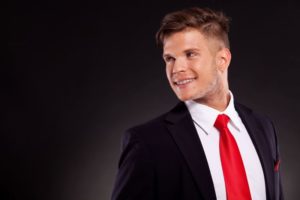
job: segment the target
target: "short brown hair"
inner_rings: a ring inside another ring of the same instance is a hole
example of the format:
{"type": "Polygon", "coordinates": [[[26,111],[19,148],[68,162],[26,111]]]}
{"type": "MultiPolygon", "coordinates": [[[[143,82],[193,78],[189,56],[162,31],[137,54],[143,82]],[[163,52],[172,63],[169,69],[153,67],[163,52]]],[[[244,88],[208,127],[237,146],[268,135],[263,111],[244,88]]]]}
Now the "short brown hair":
{"type": "Polygon", "coordinates": [[[212,10],[208,8],[203,8],[193,7],[178,11],[167,14],[163,19],[160,27],[156,35],[156,40],[159,45],[163,45],[164,39],[174,33],[182,31],[188,28],[195,28],[199,30],[203,34],[207,37],[214,37],[224,42],[225,45],[228,49],[230,46],[228,37],[229,27],[229,23],[230,19],[222,12],[212,10]]]}

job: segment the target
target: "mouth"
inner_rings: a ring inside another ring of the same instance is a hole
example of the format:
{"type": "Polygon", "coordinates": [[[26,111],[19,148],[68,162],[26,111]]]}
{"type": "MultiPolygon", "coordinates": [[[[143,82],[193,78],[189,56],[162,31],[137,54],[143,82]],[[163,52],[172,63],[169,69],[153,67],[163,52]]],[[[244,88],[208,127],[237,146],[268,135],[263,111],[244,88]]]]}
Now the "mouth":
{"type": "Polygon", "coordinates": [[[177,81],[173,81],[173,85],[174,84],[177,86],[182,86],[190,83],[194,81],[195,80],[197,79],[195,78],[185,78],[187,79],[182,79],[177,81]]]}

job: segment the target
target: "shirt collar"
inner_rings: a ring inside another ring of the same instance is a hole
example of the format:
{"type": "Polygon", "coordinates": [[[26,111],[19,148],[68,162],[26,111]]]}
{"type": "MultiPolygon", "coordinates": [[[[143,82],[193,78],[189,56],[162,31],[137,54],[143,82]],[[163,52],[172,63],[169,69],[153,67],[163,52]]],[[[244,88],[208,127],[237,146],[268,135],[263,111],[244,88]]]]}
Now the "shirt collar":
{"type": "Polygon", "coordinates": [[[240,124],[240,119],[237,112],[236,111],[234,105],[234,98],[232,93],[230,91],[230,100],[228,105],[226,109],[222,112],[210,107],[203,104],[198,103],[192,100],[185,101],[185,103],[195,123],[207,134],[208,134],[215,128],[214,125],[216,119],[219,114],[226,114],[230,119],[229,123],[238,131],[242,130],[241,129],[240,124]]]}

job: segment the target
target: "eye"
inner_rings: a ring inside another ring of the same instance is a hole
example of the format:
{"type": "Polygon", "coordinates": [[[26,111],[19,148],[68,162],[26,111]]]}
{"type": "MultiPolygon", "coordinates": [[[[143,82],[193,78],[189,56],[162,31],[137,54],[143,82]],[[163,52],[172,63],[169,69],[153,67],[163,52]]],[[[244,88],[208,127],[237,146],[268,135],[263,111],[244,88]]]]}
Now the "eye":
{"type": "Polygon", "coordinates": [[[164,59],[166,63],[170,62],[175,60],[175,58],[171,56],[165,56],[164,59]]]}
{"type": "Polygon", "coordinates": [[[191,58],[197,56],[197,53],[192,51],[190,51],[186,53],[186,57],[191,58]]]}

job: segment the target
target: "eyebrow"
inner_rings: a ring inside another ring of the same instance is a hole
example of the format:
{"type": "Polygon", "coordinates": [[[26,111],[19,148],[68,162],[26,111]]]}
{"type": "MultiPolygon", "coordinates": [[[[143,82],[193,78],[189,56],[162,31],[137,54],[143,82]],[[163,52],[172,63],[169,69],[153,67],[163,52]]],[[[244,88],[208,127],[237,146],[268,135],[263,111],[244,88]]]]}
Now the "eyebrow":
{"type": "Polygon", "coordinates": [[[201,50],[197,48],[191,48],[189,49],[184,50],[185,54],[187,52],[193,51],[195,51],[199,52],[201,50]]]}
{"type": "MultiPolygon", "coordinates": [[[[190,48],[183,51],[185,53],[193,51],[199,52],[201,50],[197,48],[190,48]]],[[[172,57],[172,55],[168,53],[164,54],[164,52],[162,56],[164,58],[170,56],[172,57]]]]}
{"type": "Polygon", "coordinates": [[[172,55],[168,53],[167,54],[163,54],[162,56],[163,58],[168,57],[170,57],[168,56],[172,57],[172,55]]]}

